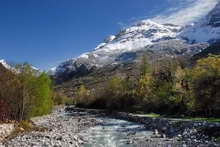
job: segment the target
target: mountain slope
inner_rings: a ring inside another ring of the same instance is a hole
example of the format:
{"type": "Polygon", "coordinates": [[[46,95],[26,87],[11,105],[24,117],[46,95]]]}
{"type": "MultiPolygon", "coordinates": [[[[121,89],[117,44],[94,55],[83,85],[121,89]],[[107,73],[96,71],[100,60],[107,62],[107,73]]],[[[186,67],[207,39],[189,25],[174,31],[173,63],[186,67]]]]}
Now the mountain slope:
{"type": "Polygon", "coordinates": [[[120,60],[131,60],[130,57],[125,57],[121,58],[121,54],[128,52],[134,52],[142,49],[152,45],[159,41],[175,39],[175,38],[180,31],[181,27],[169,24],[163,25],[158,24],[150,20],[144,20],[135,24],[128,28],[124,29],[115,35],[111,35],[96,47],[93,51],[83,54],[77,58],[68,60],[59,65],[56,69],[52,69],[49,73],[54,73],[58,75],[65,73],[75,72],[76,75],[79,71],[79,74],[86,73],[92,69],[102,67],[109,64],[116,63],[120,60]]]}
{"type": "Polygon", "coordinates": [[[1,58],[0,63],[1,65],[5,67],[5,68],[9,70],[13,70],[14,68],[9,64],[8,64],[6,60],[2,59],[1,58]]]}
{"type": "Polygon", "coordinates": [[[218,3],[214,9],[204,18],[195,23],[190,26],[186,27],[186,29],[182,32],[180,33],[180,37],[182,37],[190,41],[191,42],[209,42],[211,43],[215,42],[220,39],[220,3],[218,3]]]}
{"type": "Polygon", "coordinates": [[[135,62],[138,56],[137,52],[142,51],[146,51],[148,50],[158,54],[162,57],[184,56],[188,56],[190,57],[200,52],[214,42],[220,39],[220,2],[207,16],[196,23],[192,25],[183,26],[179,26],[171,24],[159,24],[150,20],[143,20],[138,22],[131,26],[124,29],[115,35],[111,35],[108,37],[94,49],[91,51],[83,54],[77,58],[71,59],[64,62],[49,71],[50,74],[54,75],[55,79],[63,80],[67,80],[73,77],[79,77],[90,73],[100,68],[110,65],[114,65],[121,64],[127,62],[135,62]]]}
{"type": "Polygon", "coordinates": [[[217,42],[213,44],[209,47],[205,49],[201,52],[193,56],[192,59],[193,61],[197,61],[199,59],[203,58],[208,57],[209,54],[218,55],[220,54],[220,41],[217,42]]]}
{"type": "Polygon", "coordinates": [[[3,63],[0,59],[0,73],[4,73],[8,71],[10,71],[1,63],[3,63]]]}
{"type": "MultiPolygon", "coordinates": [[[[9,62],[3,59],[1,59],[0,62],[1,65],[3,66],[7,69],[13,72],[19,73],[19,69],[16,68],[16,65],[9,62]]],[[[40,71],[41,70],[37,68],[31,65],[30,64],[30,68],[36,71],[40,71]]]]}
{"type": "Polygon", "coordinates": [[[121,31],[116,35],[112,35],[105,39],[103,43],[99,44],[95,49],[89,52],[83,54],[77,58],[71,59],[62,63],[56,68],[51,69],[49,72],[51,74],[55,74],[56,79],[60,79],[67,80],[72,77],[76,77],[80,76],[85,75],[97,69],[108,65],[115,64],[120,64],[120,63],[133,61],[137,58],[136,52],[150,50],[158,52],[158,54],[163,54],[167,56],[192,55],[199,52],[209,45],[206,43],[189,44],[184,40],[177,38],[177,37],[182,30],[180,26],[169,24],[163,24],[165,25],[158,24],[150,20],[143,20],[121,31]]]}

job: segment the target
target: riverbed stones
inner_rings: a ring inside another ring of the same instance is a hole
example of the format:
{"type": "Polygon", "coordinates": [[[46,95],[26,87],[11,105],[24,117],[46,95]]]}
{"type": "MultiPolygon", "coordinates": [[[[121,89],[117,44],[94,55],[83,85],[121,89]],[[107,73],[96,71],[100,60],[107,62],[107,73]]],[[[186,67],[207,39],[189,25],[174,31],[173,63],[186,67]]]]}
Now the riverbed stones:
{"type": "Polygon", "coordinates": [[[14,124],[0,124],[0,143],[4,138],[5,140],[5,137],[9,136],[14,129],[15,128],[14,124]]]}
{"type": "MultiPolygon", "coordinates": [[[[43,132],[35,132],[37,131],[22,134],[11,140],[6,141],[3,145],[0,142],[0,147],[21,147],[25,146],[48,147],[52,146],[55,147],[81,147],[86,141],[83,136],[80,136],[80,132],[85,129],[87,129],[103,122],[97,122],[96,117],[101,115],[106,116],[107,114],[102,111],[97,110],[93,110],[73,109],[67,112],[64,117],[64,108],[55,109],[55,111],[51,114],[46,116],[40,117],[35,118],[32,120],[36,125],[45,127],[48,129],[43,132]]],[[[154,132],[159,136],[157,138],[149,137],[145,137],[141,140],[134,139],[132,134],[126,137],[133,142],[128,142],[137,146],[150,146],[148,147],[157,146],[194,146],[219,146],[214,142],[199,129],[203,128],[216,127],[220,127],[219,123],[200,122],[188,121],[180,121],[172,120],[161,118],[154,118],[138,116],[134,114],[122,113],[116,113],[113,115],[109,115],[112,117],[136,122],[144,124],[146,130],[150,131],[158,130],[154,132]]]]}
{"type": "Polygon", "coordinates": [[[92,115],[84,117],[85,116],[79,116],[76,114],[73,116],[68,116],[64,115],[64,108],[56,108],[52,114],[46,116],[33,118],[32,121],[38,126],[46,127],[47,129],[46,131],[42,132],[35,131],[27,133],[22,134],[10,140],[8,140],[1,146],[1,144],[0,143],[0,147],[29,147],[27,146],[38,147],[78,147],[82,146],[82,145],[84,141],[78,136],[78,132],[91,126],[95,125],[95,121],[92,115]]]}
{"type": "MultiPolygon", "coordinates": [[[[200,145],[203,146],[220,146],[216,144],[214,139],[210,138],[211,134],[220,134],[218,130],[220,130],[220,123],[214,122],[216,123],[204,121],[187,121],[175,119],[170,119],[162,118],[158,117],[158,118],[147,117],[142,115],[130,114],[122,112],[115,114],[117,118],[124,119],[144,124],[147,129],[156,130],[158,130],[158,133],[154,133],[153,138],[156,138],[161,135],[155,135],[156,134],[165,134],[167,138],[168,137],[171,138],[180,142],[184,142],[184,141],[188,142],[188,144],[196,146],[200,145]],[[209,131],[210,136],[207,136],[207,135],[209,131]],[[213,128],[219,128],[217,129],[211,129],[213,128]]],[[[163,138],[163,135],[160,137],[163,138]]]]}
{"type": "MultiPolygon", "coordinates": [[[[172,144],[178,144],[182,147],[183,143],[187,145],[188,146],[219,146],[219,144],[216,144],[214,139],[211,138],[204,133],[204,129],[202,132],[200,128],[206,128],[215,127],[220,128],[220,123],[216,123],[203,121],[187,121],[179,119],[171,119],[156,117],[158,118],[152,117],[148,117],[143,115],[139,115],[130,113],[120,112],[116,112],[112,114],[111,113],[111,117],[117,118],[140,123],[145,125],[146,130],[150,130],[155,131],[153,130],[157,129],[161,137],[162,138],[154,138],[154,142],[159,142],[162,140],[169,143],[172,142],[172,144]],[[165,139],[163,135],[163,134],[165,134],[165,139]]],[[[75,108],[71,108],[70,106],[69,110],[72,111],[89,111],[92,113],[103,113],[103,111],[95,110],[86,110],[75,108]]]]}

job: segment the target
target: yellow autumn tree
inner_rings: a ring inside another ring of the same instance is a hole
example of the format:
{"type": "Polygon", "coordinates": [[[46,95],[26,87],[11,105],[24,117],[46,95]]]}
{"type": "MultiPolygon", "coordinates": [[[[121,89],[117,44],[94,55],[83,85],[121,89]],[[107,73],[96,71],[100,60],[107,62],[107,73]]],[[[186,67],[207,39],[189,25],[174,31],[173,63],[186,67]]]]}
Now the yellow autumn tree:
{"type": "Polygon", "coordinates": [[[208,116],[212,115],[216,115],[219,111],[220,113],[220,90],[219,92],[220,86],[220,56],[218,55],[210,55],[206,58],[200,59],[192,70],[191,72],[192,76],[192,85],[194,98],[194,107],[197,112],[202,113],[206,113],[204,114],[208,116]]]}
{"type": "Polygon", "coordinates": [[[78,89],[76,95],[76,105],[80,106],[84,106],[83,107],[88,105],[90,102],[90,91],[83,85],[81,85],[78,89]]]}

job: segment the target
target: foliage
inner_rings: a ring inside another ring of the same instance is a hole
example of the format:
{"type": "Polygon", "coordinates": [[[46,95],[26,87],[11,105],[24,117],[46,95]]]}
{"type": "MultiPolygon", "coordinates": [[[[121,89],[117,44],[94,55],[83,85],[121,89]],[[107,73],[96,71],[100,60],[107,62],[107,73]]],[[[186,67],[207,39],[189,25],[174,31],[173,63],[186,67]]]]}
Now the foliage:
{"type": "Polygon", "coordinates": [[[153,78],[150,85],[152,90],[152,92],[155,98],[159,98],[161,100],[157,101],[161,103],[157,105],[160,106],[162,104],[170,103],[167,100],[172,96],[173,92],[175,78],[173,74],[175,71],[172,70],[172,65],[169,65],[169,63],[166,65],[164,62],[162,67],[161,65],[157,70],[152,73],[153,78]]]}
{"type": "Polygon", "coordinates": [[[193,81],[192,82],[192,87],[194,99],[194,106],[195,110],[201,113],[205,113],[204,115],[208,116],[211,115],[215,114],[215,115],[219,114],[220,110],[220,90],[219,92],[220,86],[220,56],[215,55],[210,55],[208,58],[200,59],[192,70],[192,73],[191,71],[193,81]]]}
{"type": "Polygon", "coordinates": [[[16,72],[14,72],[3,70],[3,72],[1,72],[0,83],[1,86],[0,91],[0,107],[3,113],[1,113],[1,120],[11,119],[14,120],[22,120],[29,119],[32,117],[41,115],[49,113],[51,111],[53,103],[52,99],[52,95],[51,81],[49,77],[48,77],[46,73],[41,73],[31,68],[31,66],[25,63],[26,64],[18,65],[17,66],[16,72]]]}
{"type": "Polygon", "coordinates": [[[49,113],[51,111],[53,104],[51,93],[51,81],[49,77],[44,73],[42,73],[37,77],[36,77],[32,84],[33,88],[33,99],[31,105],[32,106],[31,110],[29,114],[30,117],[43,115],[49,113]]]}
{"type": "Polygon", "coordinates": [[[63,94],[59,92],[52,92],[52,97],[54,106],[55,105],[61,105],[65,104],[68,105],[72,105],[74,103],[72,99],[67,97],[63,94]]]}
{"type": "Polygon", "coordinates": [[[86,89],[87,88],[83,85],[81,85],[78,90],[76,96],[76,105],[81,106],[85,106],[89,105],[91,96],[90,93],[90,91],[86,89]]]}
{"type": "Polygon", "coordinates": [[[153,112],[158,113],[162,113],[175,115],[179,114],[196,116],[216,116],[220,114],[220,64],[220,56],[209,55],[209,57],[201,59],[193,66],[186,66],[185,60],[180,60],[165,58],[153,65],[149,64],[146,57],[143,57],[142,64],[140,70],[140,76],[135,78],[139,80],[134,80],[134,78],[120,76],[120,75],[111,77],[102,88],[89,90],[83,86],[79,88],[77,98],[81,105],[87,107],[108,109],[112,110],[139,111],[145,111],[145,113],[149,113],[153,112]]]}
{"type": "Polygon", "coordinates": [[[21,83],[15,75],[11,72],[7,70],[0,64],[0,103],[0,110],[1,108],[0,118],[1,120],[14,119],[19,119],[19,115],[20,113],[19,109],[20,105],[20,100],[22,96],[21,89],[22,87],[21,83]]]}

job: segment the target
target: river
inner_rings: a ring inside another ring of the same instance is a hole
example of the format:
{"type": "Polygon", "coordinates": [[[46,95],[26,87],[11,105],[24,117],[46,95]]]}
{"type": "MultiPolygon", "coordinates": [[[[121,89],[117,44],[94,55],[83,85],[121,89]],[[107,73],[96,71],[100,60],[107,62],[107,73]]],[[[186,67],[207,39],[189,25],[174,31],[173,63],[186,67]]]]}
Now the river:
{"type": "Polygon", "coordinates": [[[101,123],[94,127],[90,128],[79,133],[82,135],[86,141],[86,143],[82,146],[87,147],[133,147],[136,140],[143,140],[148,136],[152,135],[153,134],[151,131],[147,131],[144,127],[144,125],[117,119],[107,118],[97,118],[97,121],[101,123]]]}
{"type": "MultiPolygon", "coordinates": [[[[47,128],[45,131],[34,131],[26,132],[19,134],[15,137],[7,140],[4,142],[0,143],[0,147],[27,147],[31,146],[42,147],[105,147],[175,147],[198,146],[218,146],[214,142],[205,140],[204,136],[199,140],[194,138],[197,136],[201,136],[202,135],[196,132],[194,134],[195,129],[188,129],[187,135],[189,131],[191,134],[186,138],[184,142],[178,140],[179,135],[172,138],[163,137],[155,135],[156,133],[151,130],[145,128],[145,125],[120,119],[115,119],[111,117],[116,115],[108,115],[100,111],[95,111],[80,109],[73,109],[69,111],[64,111],[64,107],[57,107],[51,114],[44,116],[33,118],[32,120],[36,126],[41,126],[47,128]]],[[[148,125],[153,125],[152,123],[148,125]]],[[[178,125],[181,123],[177,123],[178,125]]],[[[197,125],[199,124],[195,123],[197,125]]]]}

